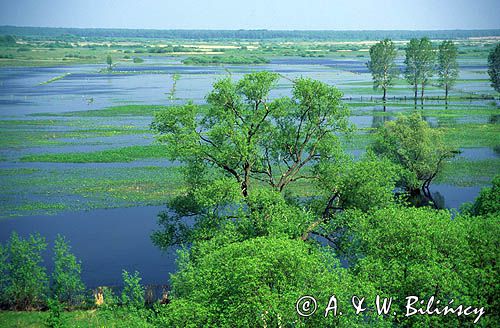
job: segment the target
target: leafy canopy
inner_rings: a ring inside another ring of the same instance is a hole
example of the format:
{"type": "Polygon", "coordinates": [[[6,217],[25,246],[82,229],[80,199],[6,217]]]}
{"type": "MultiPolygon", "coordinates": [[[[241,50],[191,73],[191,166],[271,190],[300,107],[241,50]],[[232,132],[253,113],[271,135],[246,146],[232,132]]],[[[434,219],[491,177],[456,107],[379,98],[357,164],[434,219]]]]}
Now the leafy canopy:
{"type": "Polygon", "coordinates": [[[270,92],[276,85],[279,75],[268,72],[258,72],[245,75],[240,81],[236,82],[227,77],[216,82],[207,98],[210,107],[208,112],[201,113],[193,103],[182,107],[173,107],[157,113],[151,125],[159,141],[168,145],[168,155],[170,159],[190,163],[200,162],[205,166],[213,167],[234,179],[239,183],[243,195],[247,197],[252,180],[260,180],[281,192],[291,182],[301,179],[307,178],[307,174],[302,174],[304,166],[316,164],[321,158],[332,154],[334,148],[338,148],[338,138],[337,134],[350,131],[348,120],[349,111],[341,104],[341,91],[324,83],[306,78],[299,78],[293,82],[292,97],[285,97],[273,100],[269,99],[270,92]]]}
{"type": "Polygon", "coordinates": [[[498,43],[495,47],[490,53],[488,57],[488,73],[490,77],[491,82],[491,86],[498,92],[500,92],[500,43],[498,43]]]}
{"type": "Polygon", "coordinates": [[[442,132],[429,126],[417,112],[407,116],[400,116],[397,120],[386,122],[379,130],[375,141],[371,148],[382,158],[386,158],[405,169],[405,173],[401,182],[403,187],[410,191],[421,189],[425,192],[436,175],[441,171],[447,160],[453,157],[455,153],[453,149],[445,144],[442,138],[442,132]]]}
{"type": "Polygon", "coordinates": [[[397,55],[397,51],[393,42],[387,38],[370,47],[370,61],[368,61],[367,65],[372,75],[373,81],[373,85],[375,89],[380,87],[386,89],[394,83],[393,80],[399,75],[399,71],[395,63],[395,60],[397,55]]]}

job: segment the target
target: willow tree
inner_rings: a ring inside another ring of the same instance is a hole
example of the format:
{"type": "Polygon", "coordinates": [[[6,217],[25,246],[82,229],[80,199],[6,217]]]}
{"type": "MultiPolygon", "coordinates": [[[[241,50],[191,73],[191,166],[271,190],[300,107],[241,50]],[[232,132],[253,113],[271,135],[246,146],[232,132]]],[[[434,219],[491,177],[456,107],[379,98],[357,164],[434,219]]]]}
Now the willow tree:
{"type": "Polygon", "coordinates": [[[395,60],[397,53],[394,43],[389,39],[385,39],[370,47],[370,60],[367,64],[368,68],[372,75],[374,89],[382,88],[383,92],[384,112],[386,109],[386,104],[387,88],[394,84],[394,80],[400,74],[395,64],[395,60]]]}
{"type": "Polygon", "coordinates": [[[458,53],[456,45],[451,41],[444,41],[439,45],[438,62],[438,74],[439,78],[438,81],[440,86],[444,88],[445,92],[445,99],[447,103],[449,90],[455,83],[459,73],[458,68],[457,57],[458,53]]]}
{"type": "Polygon", "coordinates": [[[277,84],[279,75],[268,72],[258,72],[245,75],[240,81],[234,81],[230,78],[224,78],[216,82],[207,97],[208,109],[204,111],[191,103],[181,107],[170,107],[155,114],[152,126],[158,141],[166,145],[166,157],[184,164],[188,186],[186,193],[174,198],[169,205],[171,211],[160,217],[160,222],[166,229],[152,237],[156,244],[162,246],[179,243],[193,230],[182,221],[182,217],[190,216],[195,217],[203,233],[210,230],[206,227],[229,217],[241,217],[258,208],[261,201],[251,201],[251,192],[265,186],[278,193],[285,191],[290,184],[300,180],[316,179],[315,170],[311,169],[321,162],[331,160],[341,153],[339,135],[350,132],[350,125],[348,121],[349,111],[341,102],[341,92],[335,87],[307,78],[299,78],[293,82],[292,96],[270,100],[270,92],[277,84]],[[234,213],[239,207],[243,212],[234,213]]]}
{"type": "Polygon", "coordinates": [[[371,147],[380,156],[389,160],[403,168],[405,172],[401,176],[401,187],[405,188],[408,192],[414,195],[422,193],[425,196],[430,198],[429,186],[435,178],[442,170],[447,160],[455,156],[456,150],[445,144],[442,132],[429,126],[418,113],[407,116],[401,116],[397,120],[387,122],[378,131],[375,142],[371,147]]]}
{"type": "Polygon", "coordinates": [[[176,160],[186,163],[200,163],[208,167],[212,167],[237,181],[240,186],[242,195],[246,197],[252,181],[262,180],[280,192],[290,183],[300,179],[308,179],[308,174],[303,172],[304,166],[316,163],[338,145],[338,132],[349,132],[348,111],[341,102],[341,92],[336,88],[321,82],[305,78],[294,80],[292,97],[269,100],[269,93],[276,84],[279,77],[276,73],[260,72],[245,75],[238,83],[228,78],[223,78],[215,83],[212,90],[207,97],[209,108],[207,112],[202,112],[197,106],[190,104],[180,107],[172,107],[156,114],[152,126],[158,140],[167,145],[167,156],[172,160],[176,160]]]}

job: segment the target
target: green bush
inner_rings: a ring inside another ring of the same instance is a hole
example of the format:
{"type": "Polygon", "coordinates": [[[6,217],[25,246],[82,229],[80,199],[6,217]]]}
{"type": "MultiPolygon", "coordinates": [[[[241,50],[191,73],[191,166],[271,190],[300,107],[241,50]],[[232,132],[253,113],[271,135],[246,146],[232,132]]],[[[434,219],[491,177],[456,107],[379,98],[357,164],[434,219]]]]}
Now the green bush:
{"type": "Polygon", "coordinates": [[[240,242],[234,242],[218,248],[212,248],[211,244],[206,245],[205,255],[191,261],[187,251],[181,252],[178,264],[180,270],[172,276],[173,298],[167,306],[159,306],[158,325],[169,327],[312,327],[345,325],[351,327],[365,323],[369,324],[378,319],[369,315],[354,315],[351,309],[344,307],[342,317],[324,316],[324,309],[309,318],[298,317],[295,307],[297,300],[304,295],[313,295],[319,304],[327,304],[331,294],[335,294],[339,300],[350,300],[352,293],[370,297],[374,296],[368,285],[362,286],[353,281],[345,269],[340,268],[338,261],[331,252],[325,251],[296,239],[265,237],[260,237],[240,242]]]}
{"type": "Polygon", "coordinates": [[[59,301],[70,306],[74,306],[82,303],[84,299],[84,294],[85,288],[80,276],[81,274],[81,264],[70,251],[70,247],[63,236],[58,235],[55,241],[54,250],[54,270],[52,274],[52,289],[53,297],[59,301]]]}
{"type": "Polygon", "coordinates": [[[40,264],[43,262],[41,254],[47,247],[45,240],[38,234],[30,235],[29,239],[23,239],[13,232],[6,246],[2,248],[1,256],[2,262],[0,269],[2,271],[1,288],[1,302],[5,305],[12,308],[23,310],[38,308],[45,305],[48,288],[48,279],[45,268],[40,264]]]}
{"type": "Polygon", "coordinates": [[[56,299],[49,298],[48,303],[47,302],[48,308],[48,312],[49,314],[46,321],[46,325],[50,328],[59,328],[66,327],[66,326],[63,320],[62,314],[64,309],[62,304],[56,299]]]}
{"type": "Polygon", "coordinates": [[[493,214],[500,213],[500,175],[497,175],[492,182],[492,187],[483,188],[472,206],[471,211],[472,215],[480,215],[493,214]]]}
{"type": "Polygon", "coordinates": [[[123,270],[122,275],[124,286],[123,290],[121,294],[121,305],[134,308],[140,308],[144,307],[145,302],[144,295],[145,292],[143,287],[140,283],[141,279],[139,275],[139,272],[135,271],[134,274],[130,274],[125,270],[123,270]]]}

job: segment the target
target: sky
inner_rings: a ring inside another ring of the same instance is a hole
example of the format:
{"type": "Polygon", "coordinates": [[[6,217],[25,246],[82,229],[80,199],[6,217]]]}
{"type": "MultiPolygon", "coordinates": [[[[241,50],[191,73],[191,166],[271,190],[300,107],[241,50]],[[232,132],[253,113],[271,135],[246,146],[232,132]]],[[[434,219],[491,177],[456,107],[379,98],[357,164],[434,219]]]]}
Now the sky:
{"type": "Polygon", "coordinates": [[[417,30],[448,29],[500,29],[500,0],[379,0],[375,1],[363,0],[249,0],[243,1],[233,0],[52,0],[0,0],[0,25],[60,27],[108,28],[161,29],[259,29],[282,30],[417,30]]]}

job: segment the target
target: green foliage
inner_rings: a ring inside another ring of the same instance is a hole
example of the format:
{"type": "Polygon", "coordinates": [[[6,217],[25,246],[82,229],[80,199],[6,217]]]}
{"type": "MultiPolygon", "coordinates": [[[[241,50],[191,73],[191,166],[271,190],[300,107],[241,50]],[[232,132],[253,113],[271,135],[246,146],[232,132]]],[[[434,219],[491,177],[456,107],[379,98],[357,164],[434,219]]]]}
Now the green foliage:
{"type": "Polygon", "coordinates": [[[45,304],[48,288],[48,278],[44,267],[41,266],[42,260],[41,252],[45,250],[47,246],[45,239],[38,234],[30,235],[29,239],[23,239],[13,232],[9,240],[2,250],[3,263],[1,267],[4,275],[1,293],[1,302],[7,306],[22,310],[37,308],[45,304]]]}
{"type": "Polygon", "coordinates": [[[144,61],[142,58],[138,57],[134,57],[133,59],[133,63],[143,63],[144,61]]]}
{"type": "Polygon", "coordinates": [[[108,70],[110,71],[112,70],[112,66],[113,62],[111,55],[107,55],[106,60],[106,62],[108,66],[108,70]]]}
{"type": "Polygon", "coordinates": [[[403,175],[402,186],[409,191],[414,191],[420,189],[425,193],[431,182],[442,169],[446,161],[454,156],[454,150],[443,143],[442,134],[439,130],[431,128],[426,121],[422,120],[421,116],[417,112],[407,116],[400,116],[397,120],[387,122],[381,127],[377,133],[376,140],[372,148],[380,157],[388,159],[394,163],[402,166],[405,171],[403,175]]]}
{"type": "Polygon", "coordinates": [[[473,304],[477,306],[485,306],[488,315],[482,317],[482,325],[487,326],[495,321],[499,314],[493,310],[498,302],[493,295],[498,288],[498,279],[499,267],[495,259],[499,257],[496,245],[499,241],[499,213],[493,216],[472,218],[459,216],[452,218],[448,211],[438,211],[427,208],[406,208],[393,206],[366,214],[356,211],[346,212],[344,219],[347,234],[341,247],[347,258],[351,259],[352,273],[361,284],[363,281],[372,282],[381,294],[397,299],[394,309],[399,315],[395,317],[396,323],[413,326],[421,325],[440,326],[444,325],[458,326],[467,322],[471,323],[471,318],[428,316],[415,316],[407,319],[402,316],[405,296],[414,295],[427,300],[433,295],[443,303],[453,299],[455,304],[473,304]]]}
{"type": "Polygon", "coordinates": [[[387,88],[394,84],[393,80],[400,74],[394,60],[396,59],[397,53],[394,43],[389,39],[385,39],[370,47],[370,61],[368,61],[367,65],[372,75],[374,88],[382,88],[384,92],[383,100],[386,99],[387,88]]]}
{"type": "Polygon", "coordinates": [[[481,215],[496,214],[500,213],[500,175],[496,175],[492,182],[492,187],[487,187],[482,189],[479,195],[476,199],[470,210],[471,214],[476,215],[481,215]]]}
{"type": "MultiPolygon", "coordinates": [[[[269,93],[279,78],[275,73],[260,72],[245,75],[238,83],[227,77],[214,83],[214,90],[206,97],[210,106],[207,112],[201,113],[192,103],[182,107],[172,107],[156,113],[151,126],[160,142],[165,144],[167,157],[172,160],[179,160],[187,164],[186,179],[188,186],[188,192],[169,203],[175,214],[163,213],[160,217],[160,222],[165,228],[152,236],[155,243],[163,247],[195,238],[209,239],[227,218],[262,220],[254,214],[254,201],[246,199],[261,182],[277,192],[282,192],[286,186],[298,180],[315,178],[311,167],[321,162],[337,157],[341,152],[338,134],[351,131],[347,119],[348,111],[340,101],[341,93],[335,88],[321,82],[303,78],[294,81],[293,97],[269,101],[269,93]],[[183,216],[194,216],[196,221],[193,230],[181,221],[183,216]]],[[[263,227],[256,227],[270,222],[252,223],[257,231],[263,227]]]]}
{"type": "Polygon", "coordinates": [[[394,202],[394,190],[396,183],[399,179],[401,168],[387,159],[378,159],[370,150],[365,156],[358,161],[347,159],[341,162],[325,162],[317,167],[320,187],[324,194],[326,199],[322,198],[320,203],[324,211],[328,211],[334,208],[343,210],[356,208],[365,211],[386,207],[394,202]],[[330,207],[325,209],[325,205],[330,203],[330,207]]]}
{"type": "Polygon", "coordinates": [[[491,86],[498,92],[500,92],[500,43],[498,43],[495,47],[490,53],[488,57],[488,73],[490,77],[491,82],[491,86]]]}
{"type": "Polygon", "coordinates": [[[279,78],[275,73],[259,72],[246,75],[236,83],[229,78],[221,79],[214,84],[214,89],[207,97],[210,108],[206,114],[199,115],[195,105],[189,104],[181,108],[175,107],[156,113],[151,126],[158,140],[167,146],[170,159],[184,162],[199,161],[208,166],[213,166],[236,180],[241,186],[242,195],[247,195],[253,178],[265,181],[272,187],[281,191],[291,182],[304,178],[300,173],[305,165],[313,165],[323,158],[331,155],[333,149],[338,147],[338,133],[349,131],[347,117],[349,112],[342,104],[340,91],[324,83],[304,78],[296,79],[293,88],[293,98],[283,98],[272,101],[267,100],[270,92],[279,78]]]}
{"type": "Polygon", "coordinates": [[[60,302],[70,306],[78,305],[83,301],[85,288],[80,276],[81,274],[81,264],[71,252],[70,247],[64,237],[60,235],[58,235],[55,241],[54,250],[54,270],[52,274],[52,293],[54,298],[60,302]]]}
{"type": "Polygon", "coordinates": [[[169,98],[170,101],[175,100],[175,96],[176,90],[177,82],[180,78],[180,74],[174,73],[172,76],[172,85],[170,90],[168,94],[169,98]]]}
{"type": "Polygon", "coordinates": [[[128,307],[134,308],[138,309],[144,307],[145,302],[144,297],[144,289],[140,283],[141,279],[139,273],[140,272],[135,271],[134,274],[130,274],[125,270],[123,270],[122,275],[124,286],[123,290],[121,294],[121,305],[128,307]]]}
{"type": "Polygon", "coordinates": [[[64,311],[63,304],[58,301],[57,299],[49,298],[47,303],[48,307],[48,312],[49,314],[46,320],[46,326],[50,328],[59,328],[66,327],[65,322],[62,315],[63,311],[64,311]]]}
{"type": "Polygon", "coordinates": [[[351,326],[372,320],[362,315],[356,317],[347,306],[342,317],[323,317],[321,310],[315,315],[308,318],[300,318],[295,311],[295,303],[302,295],[314,295],[319,304],[327,304],[333,290],[339,299],[350,300],[351,293],[362,292],[368,296],[372,291],[370,287],[362,286],[351,280],[346,270],[339,267],[338,260],[327,251],[323,252],[299,240],[271,237],[261,237],[236,243],[231,243],[215,249],[209,244],[205,251],[205,255],[192,262],[186,253],[179,260],[180,271],[172,276],[173,299],[168,305],[161,308],[159,315],[162,325],[176,327],[196,327],[205,326],[228,327],[311,327],[335,325],[341,323],[351,326]]]}
{"type": "Polygon", "coordinates": [[[440,86],[445,88],[445,96],[447,100],[449,90],[455,83],[459,73],[459,70],[457,60],[458,53],[457,48],[453,42],[454,41],[444,41],[439,45],[438,62],[438,75],[439,77],[438,82],[440,86]]]}
{"type": "Polygon", "coordinates": [[[433,75],[435,55],[430,40],[426,37],[419,39],[411,39],[406,48],[406,56],[404,62],[406,66],[405,71],[405,77],[409,84],[413,85],[415,93],[415,100],[417,96],[418,85],[421,84],[421,96],[423,100],[425,86],[433,75]]]}
{"type": "Polygon", "coordinates": [[[0,45],[5,46],[12,46],[16,44],[16,40],[14,36],[10,35],[0,35],[0,45]]]}

